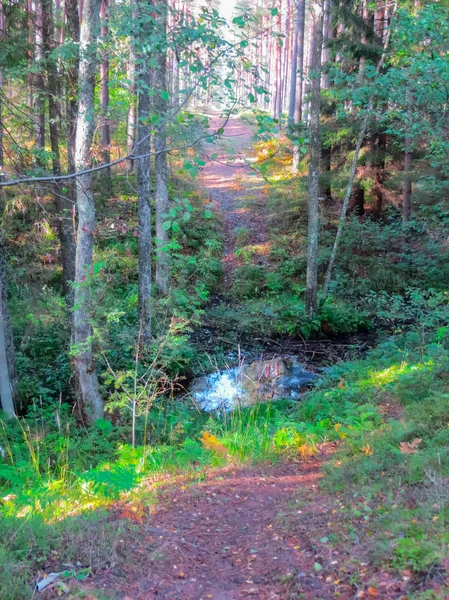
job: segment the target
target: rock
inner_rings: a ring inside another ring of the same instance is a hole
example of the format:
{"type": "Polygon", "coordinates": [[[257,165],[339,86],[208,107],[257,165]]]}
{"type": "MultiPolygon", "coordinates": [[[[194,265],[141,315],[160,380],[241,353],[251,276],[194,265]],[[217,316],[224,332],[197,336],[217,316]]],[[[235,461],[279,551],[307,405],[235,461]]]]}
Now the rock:
{"type": "Polygon", "coordinates": [[[191,393],[198,406],[206,411],[219,410],[231,410],[236,407],[248,406],[255,403],[281,399],[289,399],[299,400],[301,396],[301,388],[315,380],[318,376],[306,370],[305,366],[293,357],[279,357],[264,361],[257,361],[242,367],[236,367],[223,371],[218,371],[207,376],[196,379],[191,386],[191,393]]]}

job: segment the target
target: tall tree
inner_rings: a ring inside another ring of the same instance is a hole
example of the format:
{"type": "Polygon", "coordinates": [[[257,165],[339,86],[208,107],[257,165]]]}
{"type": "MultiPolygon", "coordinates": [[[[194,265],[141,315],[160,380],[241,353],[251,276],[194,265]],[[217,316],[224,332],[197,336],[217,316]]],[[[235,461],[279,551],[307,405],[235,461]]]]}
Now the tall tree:
{"type": "MultiPolygon", "coordinates": [[[[3,176],[4,159],[3,138],[3,104],[4,82],[4,74],[2,66],[0,66],[0,181],[2,180],[3,176]]],[[[3,4],[4,3],[0,2],[0,43],[4,40],[5,32],[5,18],[3,4]]]]}
{"type": "MultiPolygon", "coordinates": [[[[89,423],[103,416],[103,401],[99,393],[92,348],[92,329],[90,321],[92,264],[95,221],[95,213],[92,172],[88,172],[77,176],[76,193],[78,216],[77,243],[76,250],[74,308],[74,361],[79,397],[89,423]]],[[[75,151],[75,162],[77,171],[88,170],[90,166],[91,150],[95,126],[94,94],[97,52],[97,39],[99,31],[99,18],[100,0],[84,0],[83,17],[80,35],[80,58],[78,87],[79,95],[75,151]]]]}
{"type": "MultiPolygon", "coordinates": [[[[130,36],[129,47],[128,65],[129,95],[129,108],[127,118],[127,154],[131,155],[133,152],[135,142],[136,128],[136,66],[135,45],[133,36],[130,36]]],[[[137,17],[135,7],[135,0],[131,0],[132,18],[132,22],[135,22],[137,17]]],[[[134,169],[134,160],[130,158],[129,165],[129,169],[132,173],[134,169]]]]}
{"type": "MultiPolygon", "coordinates": [[[[109,50],[107,46],[109,29],[108,21],[109,19],[109,0],[101,0],[100,8],[101,28],[101,38],[103,46],[100,68],[100,95],[101,117],[101,136],[102,158],[105,164],[110,163],[110,152],[111,138],[109,112],[109,50]]],[[[108,166],[102,173],[103,181],[108,192],[111,190],[111,170],[108,166]]]]}
{"type": "MultiPolygon", "coordinates": [[[[304,70],[304,57],[305,35],[305,0],[297,0],[297,23],[298,33],[297,44],[297,54],[296,77],[294,82],[292,78],[291,86],[295,86],[294,111],[294,124],[297,125],[301,122],[303,109],[303,92],[304,70]]],[[[294,144],[293,151],[292,170],[295,174],[298,170],[300,155],[299,144],[294,144]]]]}
{"type": "MultiPolygon", "coordinates": [[[[45,97],[46,93],[43,73],[44,71],[44,57],[43,34],[43,19],[42,6],[41,2],[37,0],[35,4],[35,59],[36,65],[34,106],[36,115],[35,121],[36,125],[35,136],[35,145],[38,151],[43,151],[45,147],[45,126],[46,122],[45,115],[45,97]]],[[[37,162],[40,166],[43,164],[41,155],[38,155],[37,162]]]]}
{"type": "Polygon", "coordinates": [[[317,309],[317,284],[319,231],[319,185],[321,150],[320,120],[321,98],[321,59],[323,35],[323,0],[314,0],[312,8],[312,49],[309,69],[310,77],[310,120],[309,124],[310,136],[309,190],[308,215],[308,241],[306,295],[306,311],[309,316],[313,317],[317,309]]]}
{"type": "Polygon", "coordinates": [[[411,173],[413,158],[413,139],[410,130],[412,126],[411,119],[412,108],[414,103],[414,94],[410,90],[407,94],[407,109],[409,125],[408,126],[409,131],[407,133],[405,139],[404,162],[404,185],[403,190],[402,213],[403,222],[407,223],[410,219],[412,207],[412,182],[411,173]]]}
{"type": "Polygon", "coordinates": [[[18,392],[14,344],[13,339],[7,295],[6,267],[4,253],[3,239],[0,233],[0,386],[1,408],[8,418],[14,417],[16,413],[16,409],[18,402],[18,392]]]}
{"type": "Polygon", "coordinates": [[[139,59],[138,64],[138,72],[136,81],[138,104],[137,133],[137,155],[142,156],[137,161],[138,203],[139,236],[138,241],[138,260],[139,282],[138,302],[140,339],[143,346],[147,346],[151,341],[151,297],[152,281],[151,270],[152,248],[150,197],[150,152],[151,148],[150,115],[151,103],[150,99],[151,77],[151,58],[147,42],[151,32],[151,26],[152,20],[151,13],[153,2],[149,0],[137,0],[137,25],[138,29],[137,38],[139,59]]]}
{"type": "MultiPolygon", "coordinates": [[[[47,100],[49,120],[49,130],[52,155],[52,171],[55,176],[61,175],[61,167],[59,141],[59,134],[60,108],[58,90],[58,79],[57,66],[53,54],[56,44],[52,0],[41,0],[42,19],[45,68],[47,73],[47,100]]],[[[63,285],[67,306],[71,312],[73,305],[73,283],[75,276],[75,258],[76,252],[74,227],[72,209],[73,204],[65,189],[59,182],[55,181],[53,185],[56,211],[57,215],[57,226],[61,249],[61,256],[63,271],[63,285]]]]}
{"type": "Polygon", "coordinates": [[[164,228],[164,223],[168,210],[168,171],[166,145],[167,141],[166,123],[168,109],[167,72],[167,47],[166,32],[168,9],[167,0],[158,0],[155,4],[158,18],[158,34],[159,38],[155,54],[157,65],[153,72],[154,100],[154,110],[159,120],[154,136],[155,166],[155,196],[157,245],[156,250],[156,283],[159,290],[162,294],[167,294],[169,285],[169,268],[167,248],[168,238],[168,232],[164,228]]]}

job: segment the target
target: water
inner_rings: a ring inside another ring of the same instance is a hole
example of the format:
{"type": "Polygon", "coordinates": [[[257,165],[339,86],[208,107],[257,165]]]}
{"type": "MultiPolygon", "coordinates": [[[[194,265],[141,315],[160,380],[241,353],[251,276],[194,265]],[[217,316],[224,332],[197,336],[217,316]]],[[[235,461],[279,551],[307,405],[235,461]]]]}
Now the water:
{"type": "Polygon", "coordinates": [[[238,407],[250,406],[258,402],[264,402],[288,398],[298,400],[305,388],[317,379],[317,375],[308,370],[296,357],[287,356],[264,361],[258,361],[250,364],[223,370],[195,379],[191,386],[190,393],[198,407],[207,412],[218,410],[230,411],[238,407]]]}

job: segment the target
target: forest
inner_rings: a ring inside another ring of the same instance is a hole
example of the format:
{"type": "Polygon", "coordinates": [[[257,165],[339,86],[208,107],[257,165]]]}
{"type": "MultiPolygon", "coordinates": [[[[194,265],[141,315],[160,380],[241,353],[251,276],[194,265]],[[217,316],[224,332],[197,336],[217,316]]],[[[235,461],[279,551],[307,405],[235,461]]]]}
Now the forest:
{"type": "Polygon", "coordinates": [[[449,597],[449,1],[438,0],[0,0],[0,600],[67,598],[141,600],[319,600],[368,598],[435,600],[449,597]]]}

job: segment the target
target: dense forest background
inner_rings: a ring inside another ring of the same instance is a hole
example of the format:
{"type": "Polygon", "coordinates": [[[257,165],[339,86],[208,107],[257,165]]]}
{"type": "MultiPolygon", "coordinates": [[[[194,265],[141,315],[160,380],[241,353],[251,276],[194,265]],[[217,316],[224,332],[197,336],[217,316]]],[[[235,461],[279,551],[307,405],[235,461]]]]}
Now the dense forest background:
{"type": "MultiPolygon", "coordinates": [[[[0,533],[0,575],[11,582],[0,599],[30,597],[25,588],[39,571],[36,555],[48,566],[60,533],[47,530],[57,513],[62,532],[69,517],[128,498],[149,473],[195,472],[220,465],[320,457],[325,490],[362,496],[365,538],[376,537],[366,522],[378,517],[380,539],[366,541],[373,585],[362,575],[360,584],[331,572],[352,594],[380,589],[380,567],[407,574],[403,589],[391,597],[442,598],[447,591],[447,477],[449,473],[448,434],[449,134],[449,7],[446,1],[372,0],[239,0],[235,3],[188,0],[0,0],[0,393],[3,418],[0,422],[0,533]],[[292,348],[320,374],[319,382],[298,402],[288,399],[227,413],[206,414],[192,406],[189,390],[194,379],[277,349],[292,348]],[[16,529],[31,527],[34,541],[28,549],[16,529]],[[383,512],[371,517],[375,505],[386,505],[396,525],[383,512]]],[[[314,574],[325,580],[320,557],[314,574]]],[[[360,523],[353,525],[354,536],[361,539],[360,523]]]]}

